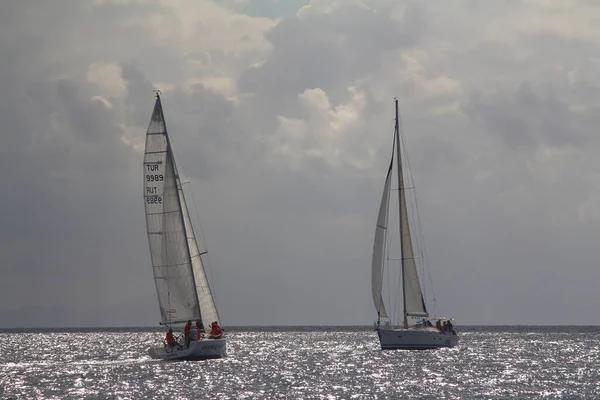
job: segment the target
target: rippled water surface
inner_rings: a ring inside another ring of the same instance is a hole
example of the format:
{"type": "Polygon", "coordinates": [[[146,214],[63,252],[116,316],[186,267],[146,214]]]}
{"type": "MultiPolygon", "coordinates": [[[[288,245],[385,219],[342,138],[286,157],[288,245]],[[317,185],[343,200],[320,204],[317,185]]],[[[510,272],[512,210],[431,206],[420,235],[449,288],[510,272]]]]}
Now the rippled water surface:
{"type": "Polygon", "coordinates": [[[432,351],[380,351],[375,333],[367,329],[325,328],[321,331],[297,328],[297,330],[267,329],[230,332],[227,359],[187,362],[164,362],[151,360],[145,350],[162,339],[162,332],[139,330],[121,331],[0,333],[0,399],[133,399],[142,398],[165,399],[316,399],[498,399],[511,398],[600,399],[600,328],[538,327],[463,328],[459,347],[432,351]]]}

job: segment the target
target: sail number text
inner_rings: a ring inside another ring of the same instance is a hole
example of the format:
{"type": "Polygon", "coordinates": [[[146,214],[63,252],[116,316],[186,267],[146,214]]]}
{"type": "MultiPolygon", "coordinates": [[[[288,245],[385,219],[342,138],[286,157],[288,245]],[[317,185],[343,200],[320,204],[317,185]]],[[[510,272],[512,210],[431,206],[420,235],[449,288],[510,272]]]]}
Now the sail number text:
{"type": "Polygon", "coordinates": [[[158,196],[148,196],[150,197],[146,197],[146,202],[149,204],[162,204],[162,197],[158,196]]]}
{"type": "MultiPolygon", "coordinates": [[[[163,174],[158,173],[159,171],[159,165],[152,164],[150,165],[146,165],[146,182],[163,182],[164,178],[163,174]],[[153,173],[148,173],[149,172],[155,172],[153,173]]],[[[158,193],[157,186],[146,186],[146,204],[162,204],[162,197],[158,193]]]]}
{"type": "Polygon", "coordinates": [[[157,186],[149,186],[147,187],[146,188],[146,203],[149,204],[162,204],[162,198],[163,197],[158,194],[157,186]]]}
{"type": "Polygon", "coordinates": [[[156,182],[161,181],[163,181],[163,175],[161,174],[152,174],[150,175],[146,175],[146,180],[147,182],[151,182],[156,181],[156,182]]]}

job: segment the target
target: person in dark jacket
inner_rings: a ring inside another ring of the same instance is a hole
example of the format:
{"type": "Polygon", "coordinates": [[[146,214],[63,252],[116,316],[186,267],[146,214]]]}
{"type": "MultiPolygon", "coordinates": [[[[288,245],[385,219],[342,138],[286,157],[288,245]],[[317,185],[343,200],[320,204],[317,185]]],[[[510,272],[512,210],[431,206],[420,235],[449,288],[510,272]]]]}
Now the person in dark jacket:
{"type": "Polygon", "coordinates": [[[202,335],[205,333],[205,330],[201,322],[202,321],[196,321],[196,326],[197,336],[197,340],[201,340],[202,335]]]}
{"type": "Polygon", "coordinates": [[[192,327],[191,320],[188,320],[187,323],[184,328],[184,332],[185,344],[186,348],[189,348],[190,343],[191,325],[192,327]]]}

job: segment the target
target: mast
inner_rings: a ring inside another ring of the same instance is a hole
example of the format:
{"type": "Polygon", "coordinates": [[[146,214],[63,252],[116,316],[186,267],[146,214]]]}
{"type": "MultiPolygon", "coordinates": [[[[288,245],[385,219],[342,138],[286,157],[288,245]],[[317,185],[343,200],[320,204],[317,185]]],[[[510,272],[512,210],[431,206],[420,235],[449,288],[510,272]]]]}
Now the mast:
{"type": "MultiPolygon", "coordinates": [[[[400,145],[399,122],[398,98],[394,96],[395,108],[395,136],[396,142],[397,164],[398,194],[399,202],[399,210],[402,210],[402,192],[404,189],[403,181],[402,162],[400,145]]],[[[405,271],[405,257],[403,235],[403,224],[400,220],[399,228],[401,251],[402,288],[403,302],[403,325],[404,329],[408,328],[405,284],[406,286],[405,271]]]]}
{"type": "Polygon", "coordinates": [[[180,191],[181,189],[181,185],[173,154],[168,132],[166,125],[166,121],[162,107],[162,103],[160,97],[160,91],[156,90],[156,95],[163,121],[167,143],[167,157],[169,157],[172,165],[175,179],[175,187],[180,210],[179,214],[184,232],[185,236],[185,247],[194,289],[194,295],[198,309],[198,313],[201,324],[202,324],[202,317],[200,303],[197,292],[192,259],[189,247],[188,236],[185,221],[184,221],[180,191]]]}

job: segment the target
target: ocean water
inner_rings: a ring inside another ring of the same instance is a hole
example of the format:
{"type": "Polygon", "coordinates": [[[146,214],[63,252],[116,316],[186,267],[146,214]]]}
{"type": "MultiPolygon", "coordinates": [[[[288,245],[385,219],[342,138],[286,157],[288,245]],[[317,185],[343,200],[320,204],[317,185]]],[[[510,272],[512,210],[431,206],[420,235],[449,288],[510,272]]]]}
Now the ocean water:
{"type": "Polygon", "coordinates": [[[185,362],[166,362],[151,360],[145,350],[163,339],[163,332],[149,329],[45,330],[0,333],[0,398],[5,399],[600,399],[600,327],[465,327],[460,330],[461,342],[457,348],[428,351],[380,351],[375,332],[368,328],[352,327],[299,328],[239,328],[228,332],[228,357],[220,360],[185,362]]]}

